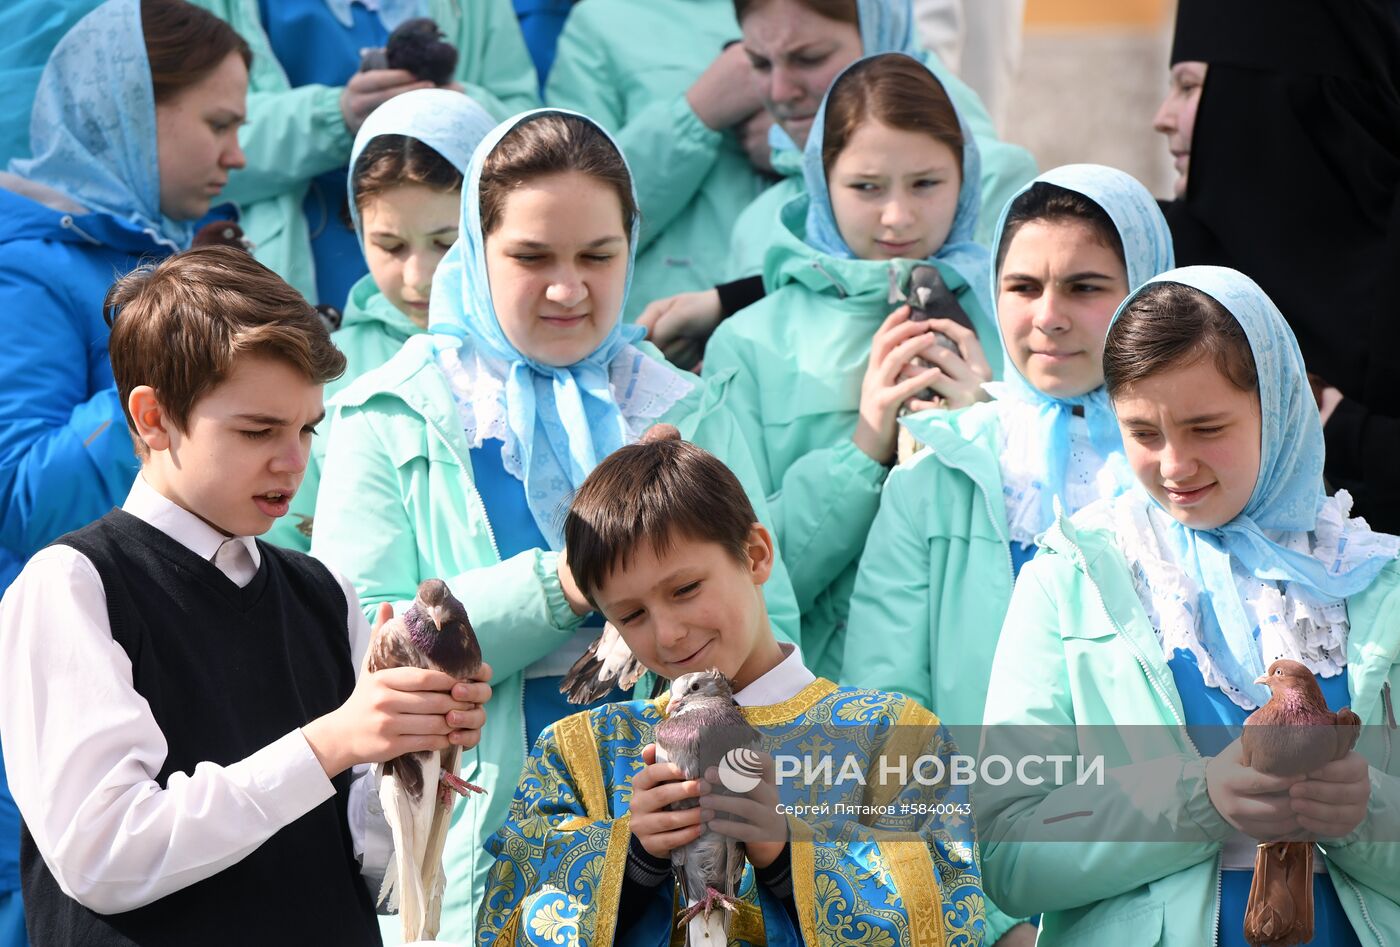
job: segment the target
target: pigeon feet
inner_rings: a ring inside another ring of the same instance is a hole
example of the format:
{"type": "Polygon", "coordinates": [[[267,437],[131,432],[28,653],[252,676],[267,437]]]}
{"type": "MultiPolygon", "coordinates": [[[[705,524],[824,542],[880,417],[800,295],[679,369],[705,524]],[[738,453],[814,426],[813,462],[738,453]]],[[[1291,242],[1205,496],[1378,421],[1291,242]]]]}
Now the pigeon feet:
{"type": "Polygon", "coordinates": [[[453,792],[465,796],[470,792],[482,794],[486,793],[486,789],[465,781],[451,772],[445,770],[440,773],[440,797],[444,803],[450,802],[453,792]]]}
{"type": "Polygon", "coordinates": [[[739,901],[711,887],[707,887],[705,896],[682,912],[677,927],[683,927],[696,917],[703,915],[707,921],[710,915],[717,905],[726,911],[736,911],[739,905],[739,901]]]}

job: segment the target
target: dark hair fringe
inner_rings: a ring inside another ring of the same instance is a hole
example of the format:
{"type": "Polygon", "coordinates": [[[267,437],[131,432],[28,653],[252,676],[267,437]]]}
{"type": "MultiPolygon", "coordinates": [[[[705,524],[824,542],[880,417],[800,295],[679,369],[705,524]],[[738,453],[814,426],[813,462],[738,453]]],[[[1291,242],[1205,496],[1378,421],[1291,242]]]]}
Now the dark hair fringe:
{"type": "Polygon", "coordinates": [[[840,77],[829,94],[825,115],[822,157],[824,170],[828,171],[856,131],[867,119],[873,117],[886,126],[899,130],[926,134],[950,148],[954,152],[960,174],[965,143],[956,110],[940,81],[920,61],[901,53],[888,53],[859,61],[840,77]]]}
{"type": "Polygon", "coordinates": [[[1217,300],[1199,289],[1170,281],[1151,283],[1135,294],[1109,329],[1103,355],[1105,384],[1111,398],[1152,376],[1208,358],[1237,389],[1248,392],[1258,392],[1257,367],[1244,328],[1217,300]]]}
{"type": "Polygon", "coordinates": [[[1047,182],[1036,182],[1012,201],[1000,238],[994,272],[999,276],[1012,240],[1021,227],[1032,221],[1077,221],[1088,225],[1095,233],[1100,244],[1114,251],[1126,269],[1126,257],[1120,233],[1108,214],[1098,203],[1079,193],[1047,182]]]}
{"type": "Polygon", "coordinates": [[[717,543],[738,561],[747,561],[747,543],[757,517],[739,481],[723,462],[698,446],[680,440],[666,439],[627,445],[608,456],[588,476],[575,495],[563,526],[569,567],[577,585],[591,599],[615,569],[626,566],[641,545],[647,544],[662,555],[680,538],[717,543]]]}
{"type": "Polygon", "coordinates": [[[142,30],[151,72],[154,102],[160,104],[214,72],[230,53],[237,53],[248,70],[252,65],[252,52],[247,42],[227,23],[213,14],[184,0],[141,0],[141,16],[142,30]]]}
{"type": "MultiPolygon", "coordinates": [[[[846,24],[859,28],[859,18],[857,0],[795,0],[799,5],[812,12],[827,19],[846,24]]],[[[771,0],[734,0],[736,20],[741,23],[747,15],[766,6],[771,0]]]]}
{"type": "Polygon", "coordinates": [[[240,358],[252,355],[276,358],[295,368],[309,381],[319,385],[340,376],[346,368],[346,357],[336,348],[315,309],[292,287],[241,249],[211,245],[175,254],[157,263],[144,263],[113,283],[104,300],[104,314],[112,329],[109,342],[110,362],[124,413],[134,435],[136,426],[127,406],[131,391],[140,384],[154,387],[164,412],[183,431],[195,402],[226,380],[240,358]]]}
{"type": "Polygon", "coordinates": [[[357,159],[352,174],[353,189],[357,206],[362,209],[366,200],[399,185],[419,185],[437,191],[447,192],[462,189],[464,176],[452,163],[429,145],[409,135],[388,134],[377,136],[368,143],[357,159]]]}
{"type": "Polygon", "coordinates": [[[632,225],[640,213],[633,195],[631,175],[624,158],[605,133],[591,122],[574,115],[546,112],[518,124],[502,137],[483,164],[478,187],[482,233],[487,236],[499,226],[507,194],[536,178],[572,172],[588,175],[614,188],[621,204],[624,234],[630,240],[632,225]]]}

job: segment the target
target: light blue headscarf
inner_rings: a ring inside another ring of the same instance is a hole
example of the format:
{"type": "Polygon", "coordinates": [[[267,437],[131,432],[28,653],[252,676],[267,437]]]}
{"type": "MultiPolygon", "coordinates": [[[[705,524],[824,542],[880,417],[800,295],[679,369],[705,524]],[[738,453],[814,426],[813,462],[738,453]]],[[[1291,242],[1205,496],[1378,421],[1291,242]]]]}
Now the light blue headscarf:
{"type": "MultiPolygon", "coordinates": [[[[963,137],[962,177],[953,225],[944,243],[929,259],[945,263],[957,271],[971,287],[985,286],[990,268],[990,257],[986,248],[974,242],[981,192],[980,159],[977,144],[960,114],[959,123],[963,137]]],[[[814,120],[803,155],[803,172],[808,202],[804,239],[807,244],[822,253],[844,259],[856,258],[839,232],[832,207],[829,188],[822,158],[826,112],[832,94],[853,69],[873,59],[904,54],[887,53],[863,58],[852,64],[838,76],[824,98],[814,120]]],[[[914,59],[922,69],[928,68],[921,60],[914,59]]]]}
{"type": "Polygon", "coordinates": [[[356,233],[363,243],[362,224],[354,193],[354,170],[360,156],[373,139],[386,135],[401,135],[413,138],[429,146],[465,176],[475,148],[496,125],[496,120],[468,96],[448,89],[420,89],[396,96],[375,109],[361,125],[352,147],[347,178],[348,205],[356,233]]]}
{"type": "MultiPolygon", "coordinates": [[[[502,329],[490,294],[480,213],[480,180],[484,162],[504,137],[516,127],[544,115],[569,115],[590,123],[623,154],[606,130],[585,116],[562,109],[534,109],[499,124],[477,147],[466,175],[459,239],[444,257],[434,277],[429,309],[434,321],[429,330],[465,338],[481,352],[508,364],[505,392],[508,425],[520,449],[527,503],[540,530],[554,549],[562,548],[561,514],[568,497],[603,458],[627,442],[627,425],[609,389],[609,363],[626,347],[643,338],[645,329],[622,323],[626,290],[610,332],[593,352],[575,364],[558,367],[536,361],[515,348],[502,329]]],[[[628,246],[627,284],[630,289],[640,222],[634,219],[628,246]]]]}
{"type": "MultiPolygon", "coordinates": [[[[889,52],[900,52],[922,61],[925,54],[916,40],[912,0],[856,0],[862,55],[866,57],[889,52]]],[[[769,144],[774,153],[774,163],[796,159],[798,148],[789,135],[776,122],[769,130],[769,144]]]]}
{"type": "MultiPolygon", "coordinates": [[[[1325,448],[1319,415],[1294,334],[1275,305],[1253,280],[1233,269],[1194,265],[1165,272],[1150,281],[1183,284],[1204,292],[1228,310],[1244,329],[1257,367],[1261,413],[1260,469],[1253,491],[1242,512],[1221,528],[1197,531],[1172,520],[1170,541],[1178,561],[1199,586],[1199,627],[1204,645],[1222,676],[1258,706],[1269,700],[1269,689],[1252,682],[1266,671],[1252,621],[1247,616],[1232,574],[1232,561],[1259,579],[1290,582],[1322,601],[1339,601],[1365,590],[1393,557],[1378,553],[1354,562],[1342,544],[1331,564],[1273,541],[1264,531],[1314,531],[1325,497],[1323,479],[1325,448]]],[[[1129,295],[1114,318],[1118,319],[1144,287],[1129,295]]]]}
{"type": "MultiPolygon", "coordinates": [[[[1114,168],[1090,164],[1074,164],[1046,171],[1013,196],[1001,213],[990,258],[999,260],[1007,221],[1015,201],[1038,183],[1048,183],[1077,193],[1094,202],[1107,213],[1122,241],[1128,286],[1130,291],[1175,265],[1171,233],[1155,199],[1134,177],[1114,168]]],[[[1082,407],[1091,442],[1101,458],[1107,459],[1122,452],[1121,434],[1106,390],[1102,385],[1081,396],[1055,397],[1040,391],[1023,376],[1011,357],[1010,345],[1003,332],[1003,382],[1010,396],[1038,406],[1039,442],[1043,445],[1048,489],[1042,493],[1042,523],[1047,528],[1054,520],[1053,498],[1065,496],[1065,476],[1069,461],[1071,419],[1075,407],[1082,407]]],[[[999,272],[991,272],[991,299],[999,300],[999,272]]],[[[1131,486],[1131,472],[1123,467],[1123,487],[1131,486]]]]}
{"type": "MultiPolygon", "coordinates": [[[[410,18],[426,16],[426,0],[358,0],[366,8],[377,13],[381,23],[387,30],[391,31],[410,18]]],[[[325,0],[326,5],[339,22],[348,29],[354,26],[352,5],[356,0],[325,0]]]]}
{"type": "Polygon", "coordinates": [[[30,120],[31,158],[11,161],[9,172],[61,192],[87,208],[135,225],[175,251],[189,247],[195,222],[174,220],[161,215],[156,118],[152,81],[142,28],[139,0],[109,0],[77,22],[54,49],[41,76],[30,120]]]}

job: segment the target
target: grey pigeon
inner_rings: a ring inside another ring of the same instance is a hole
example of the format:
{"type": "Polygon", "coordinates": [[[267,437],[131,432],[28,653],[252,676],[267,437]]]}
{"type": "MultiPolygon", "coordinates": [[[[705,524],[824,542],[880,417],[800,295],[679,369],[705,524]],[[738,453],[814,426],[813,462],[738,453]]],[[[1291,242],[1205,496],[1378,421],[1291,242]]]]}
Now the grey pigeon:
{"type": "MultiPolygon", "coordinates": [[[[708,768],[719,768],[752,775],[761,746],[760,735],[746,721],[734,700],[731,682],[716,669],[682,675],[674,681],[666,718],[654,731],[658,762],[669,761],[678,767],[687,779],[701,779],[708,768]]],[[[708,830],[693,841],[671,852],[672,863],[686,906],[678,925],[687,925],[687,947],[723,947],[727,946],[730,915],[739,906],[736,894],[746,861],[743,842],[708,830]],[[724,910],[711,916],[717,906],[724,910]]],[[[723,781],[711,787],[714,794],[738,795],[723,785],[723,781]]],[[[700,804],[693,798],[676,803],[673,808],[691,808],[700,804]]]]}
{"type": "MultiPolygon", "coordinates": [[[[462,748],[455,746],[443,751],[404,754],[377,767],[378,791],[395,846],[394,859],[387,872],[377,900],[399,910],[406,942],[432,939],[438,932],[445,878],[442,868],[442,855],[456,793],[485,792],[456,776],[462,748]]],[[[460,680],[475,676],[482,663],[481,650],[464,608],[440,579],[428,579],[420,584],[413,604],[399,617],[384,623],[371,638],[366,672],[406,666],[441,670],[460,680]]]]}

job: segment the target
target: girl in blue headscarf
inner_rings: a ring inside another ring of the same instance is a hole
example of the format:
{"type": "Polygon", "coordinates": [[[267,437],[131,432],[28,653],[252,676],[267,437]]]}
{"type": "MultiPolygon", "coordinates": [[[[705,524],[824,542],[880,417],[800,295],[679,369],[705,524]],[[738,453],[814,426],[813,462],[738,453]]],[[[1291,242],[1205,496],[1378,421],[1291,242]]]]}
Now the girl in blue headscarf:
{"type": "MultiPolygon", "coordinates": [[[[490,792],[462,803],[448,843],[444,935],[468,942],[490,860],[481,845],[502,825],[529,746],[541,729],[574,710],[559,695],[560,679],[602,630],[585,619],[592,607],[573,584],[562,550],[562,521],[569,497],[599,460],[661,421],[676,425],[684,437],[720,456],[733,468],[766,522],[766,505],[744,440],[724,404],[728,378],[705,383],[673,368],[621,321],[636,244],[637,213],[628,168],[615,143],[597,124],[575,113],[539,109],[498,125],[479,145],[468,168],[458,238],[433,277],[430,333],[411,337],[392,359],[339,394],[325,462],[336,473],[321,484],[312,552],[346,571],[371,610],[384,601],[406,606],[423,578],[442,577],[467,607],[484,653],[496,672],[491,728],[463,766],[463,776],[490,792]]],[[[765,589],[771,619],[789,641],[797,634],[797,611],[784,570],[765,589]]]]}
{"type": "Polygon", "coordinates": [[[103,300],[109,285],[143,258],[158,258],[189,247],[193,228],[231,171],[244,163],[235,134],[244,114],[249,51],[229,26],[179,0],[111,0],[83,18],[55,48],[40,82],[31,129],[33,158],[12,162],[0,178],[0,375],[0,587],[5,588],[28,556],[59,535],[93,519],[122,501],[138,469],[108,362],[103,300]],[[147,45],[161,54],[155,61],[147,56],[147,45]],[[193,36],[198,49],[183,44],[193,36]]]}
{"type": "Polygon", "coordinates": [[[898,51],[923,61],[939,80],[975,140],[980,160],[981,205],[974,237],[985,244],[1002,206],[1037,173],[1033,157],[1023,148],[1000,141],[991,119],[976,93],[943,64],[935,54],[918,48],[911,0],[737,0],[734,4],[743,33],[743,46],[762,89],[766,115],[773,124],[768,137],[772,167],[781,178],[745,207],[732,227],[725,278],[733,281],[705,290],[653,301],[638,320],[668,356],[686,368],[699,360],[704,344],[720,321],[763,297],[762,274],[765,254],[781,233],[780,211],[785,204],[806,191],[801,157],[818,107],[836,77],[860,57],[898,51]]]}
{"type": "MultiPolygon", "coordinates": [[[[895,469],[889,477],[860,564],[851,604],[843,667],[846,684],[898,690],[934,710],[946,724],[979,725],[997,639],[1011,596],[1016,570],[1034,554],[1036,537],[1053,522],[1056,498],[1069,513],[1128,488],[1132,482],[1102,376],[1102,347],[1108,324],[1129,288],[1172,266],[1171,235],[1154,199],[1140,183],[1121,171],[1097,165],[1071,165],[1044,173],[1010,202],[1001,217],[992,285],[1004,353],[1003,382],[987,384],[995,400],[954,412],[932,410],[905,417],[901,423],[928,449],[895,469]]],[[[989,943],[1008,929],[1012,919],[989,909],[989,943]]]]}
{"type": "Polygon", "coordinates": [[[1389,749],[1394,726],[1391,686],[1400,682],[1400,538],[1376,533],[1349,515],[1350,496],[1324,494],[1322,429],[1298,346],[1282,315],[1255,283],[1235,270],[1192,266],[1159,275],[1124,301],[1104,343],[1104,376],[1138,487],[1053,525],[1017,584],[997,649],[985,710],[986,724],[1038,724],[1036,753],[1101,754],[1105,777],[1097,787],[1013,782],[981,792],[979,816],[989,893],[1008,911],[1044,912],[1040,944],[1243,943],[1243,917],[1258,841],[1301,836],[1318,843],[1314,880],[1315,944],[1378,944],[1400,927],[1400,857],[1394,844],[1397,761],[1389,749]],[[1246,717],[1270,698],[1268,674],[1278,659],[1291,659],[1312,674],[1331,711],[1348,704],[1368,725],[1356,750],[1301,777],[1270,776],[1244,766],[1237,734],[1246,717]],[[1094,725],[1146,724],[1108,737],[1094,725]],[[1065,845],[1043,842],[1080,840],[1068,859],[1065,845]]]}
{"type": "Polygon", "coordinates": [[[839,680],[847,608],[859,554],[878,506],[879,492],[895,454],[896,416],[903,405],[932,406],[917,395],[930,385],[949,407],[984,398],[979,386],[993,376],[982,349],[999,352],[986,291],[989,256],[970,239],[978,213],[978,151],[936,77],[921,62],[893,52],[861,60],[838,78],[820,109],[803,157],[808,193],[783,208],[784,236],[769,255],[764,279],[775,291],[719,328],[706,348],[705,376],[738,375],[730,387],[730,405],[744,430],[777,521],[777,534],[803,613],[803,644],[808,663],[818,675],[839,680]],[[891,289],[906,283],[912,267],[930,261],[979,331],[975,333],[949,320],[912,323],[907,305],[892,310],[891,289]],[[956,340],[962,354],[933,341],[935,328],[956,340]],[[942,367],[917,367],[916,355],[942,367]]]}
{"type": "MultiPolygon", "coordinates": [[[[332,338],[348,360],[344,375],[324,386],[327,400],[361,375],[387,361],[410,336],[427,331],[432,278],[440,262],[457,237],[463,178],[474,149],[497,122],[466,95],[443,89],[423,89],[401,94],[375,110],[361,127],[351,152],[350,171],[346,181],[349,215],[369,270],[351,289],[340,327],[332,338]]],[[[269,541],[303,551],[308,551],[326,441],[322,436],[314,441],[308,468],[289,510],[266,535],[269,541]]]]}

